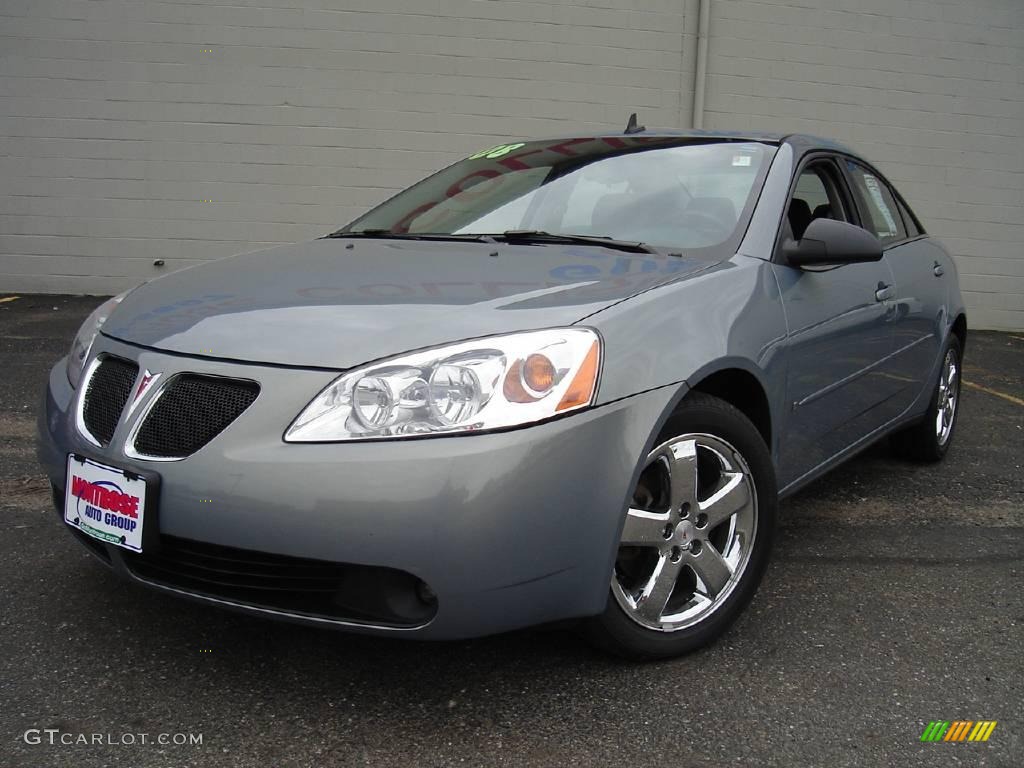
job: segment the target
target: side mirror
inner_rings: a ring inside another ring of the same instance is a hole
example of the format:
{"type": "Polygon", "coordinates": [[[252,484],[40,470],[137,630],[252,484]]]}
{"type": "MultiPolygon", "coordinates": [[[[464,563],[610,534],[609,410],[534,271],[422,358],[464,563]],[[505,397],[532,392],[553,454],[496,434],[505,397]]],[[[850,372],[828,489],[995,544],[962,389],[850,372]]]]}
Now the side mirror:
{"type": "Polygon", "coordinates": [[[858,226],[849,223],[826,218],[812,220],[800,241],[787,240],[784,244],[782,250],[787,263],[794,267],[818,265],[834,265],[852,263],[880,261],[883,254],[882,244],[876,236],[858,226]]]}

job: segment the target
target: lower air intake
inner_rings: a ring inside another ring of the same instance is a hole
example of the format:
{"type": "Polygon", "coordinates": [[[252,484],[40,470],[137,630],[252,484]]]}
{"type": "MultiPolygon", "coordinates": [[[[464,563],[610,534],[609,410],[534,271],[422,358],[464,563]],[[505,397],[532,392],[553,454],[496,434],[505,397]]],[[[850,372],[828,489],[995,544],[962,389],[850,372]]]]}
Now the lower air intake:
{"type": "Polygon", "coordinates": [[[437,612],[437,601],[425,583],[408,573],[391,568],[357,565],[281,555],[217,545],[164,535],[159,550],[141,553],[121,552],[125,564],[131,573],[142,580],[195,595],[288,614],[386,626],[412,627],[427,624],[437,612]]]}

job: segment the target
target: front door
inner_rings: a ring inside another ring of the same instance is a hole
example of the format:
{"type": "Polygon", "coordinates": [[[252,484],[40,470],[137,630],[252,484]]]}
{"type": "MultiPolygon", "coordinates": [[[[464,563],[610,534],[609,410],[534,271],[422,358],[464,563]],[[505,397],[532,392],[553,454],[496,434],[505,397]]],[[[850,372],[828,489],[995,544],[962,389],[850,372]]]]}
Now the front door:
{"type": "MultiPolygon", "coordinates": [[[[831,267],[798,269],[777,262],[773,267],[778,278],[787,321],[787,414],[779,460],[780,487],[786,486],[885,423],[886,403],[896,392],[885,363],[893,349],[893,320],[895,313],[892,273],[884,256],[881,261],[831,267]]],[[[818,156],[806,163],[800,172],[788,208],[783,237],[800,238],[812,219],[824,217],[857,223],[857,212],[843,176],[834,158],[818,156]]]]}

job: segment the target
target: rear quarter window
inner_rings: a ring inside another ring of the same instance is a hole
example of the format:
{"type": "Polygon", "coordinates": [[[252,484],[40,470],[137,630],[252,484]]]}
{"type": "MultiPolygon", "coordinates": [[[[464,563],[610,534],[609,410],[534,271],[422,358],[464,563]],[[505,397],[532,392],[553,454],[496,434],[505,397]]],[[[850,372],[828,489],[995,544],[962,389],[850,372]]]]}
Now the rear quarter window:
{"type": "Polygon", "coordinates": [[[903,222],[907,231],[907,236],[911,238],[920,236],[924,233],[923,229],[919,226],[913,214],[905,204],[899,199],[896,200],[903,218],[903,222]]]}

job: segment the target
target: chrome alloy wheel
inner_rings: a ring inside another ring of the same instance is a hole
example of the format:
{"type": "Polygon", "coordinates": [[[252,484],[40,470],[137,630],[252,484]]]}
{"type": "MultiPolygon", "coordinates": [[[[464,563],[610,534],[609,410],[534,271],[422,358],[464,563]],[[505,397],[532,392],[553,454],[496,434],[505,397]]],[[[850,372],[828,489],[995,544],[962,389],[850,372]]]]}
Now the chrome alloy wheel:
{"type": "Polygon", "coordinates": [[[952,432],[958,403],[960,386],[959,377],[958,360],[954,350],[950,349],[946,354],[938,384],[938,393],[935,429],[939,445],[944,446],[949,439],[952,432]]]}
{"type": "Polygon", "coordinates": [[[757,496],[753,477],[742,455],[726,441],[708,434],[687,433],[659,445],[649,455],[634,494],[621,537],[612,583],[612,592],[623,611],[643,627],[670,633],[697,624],[719,608],[736,586],[750,558],[757,525],[757,496]]]}

